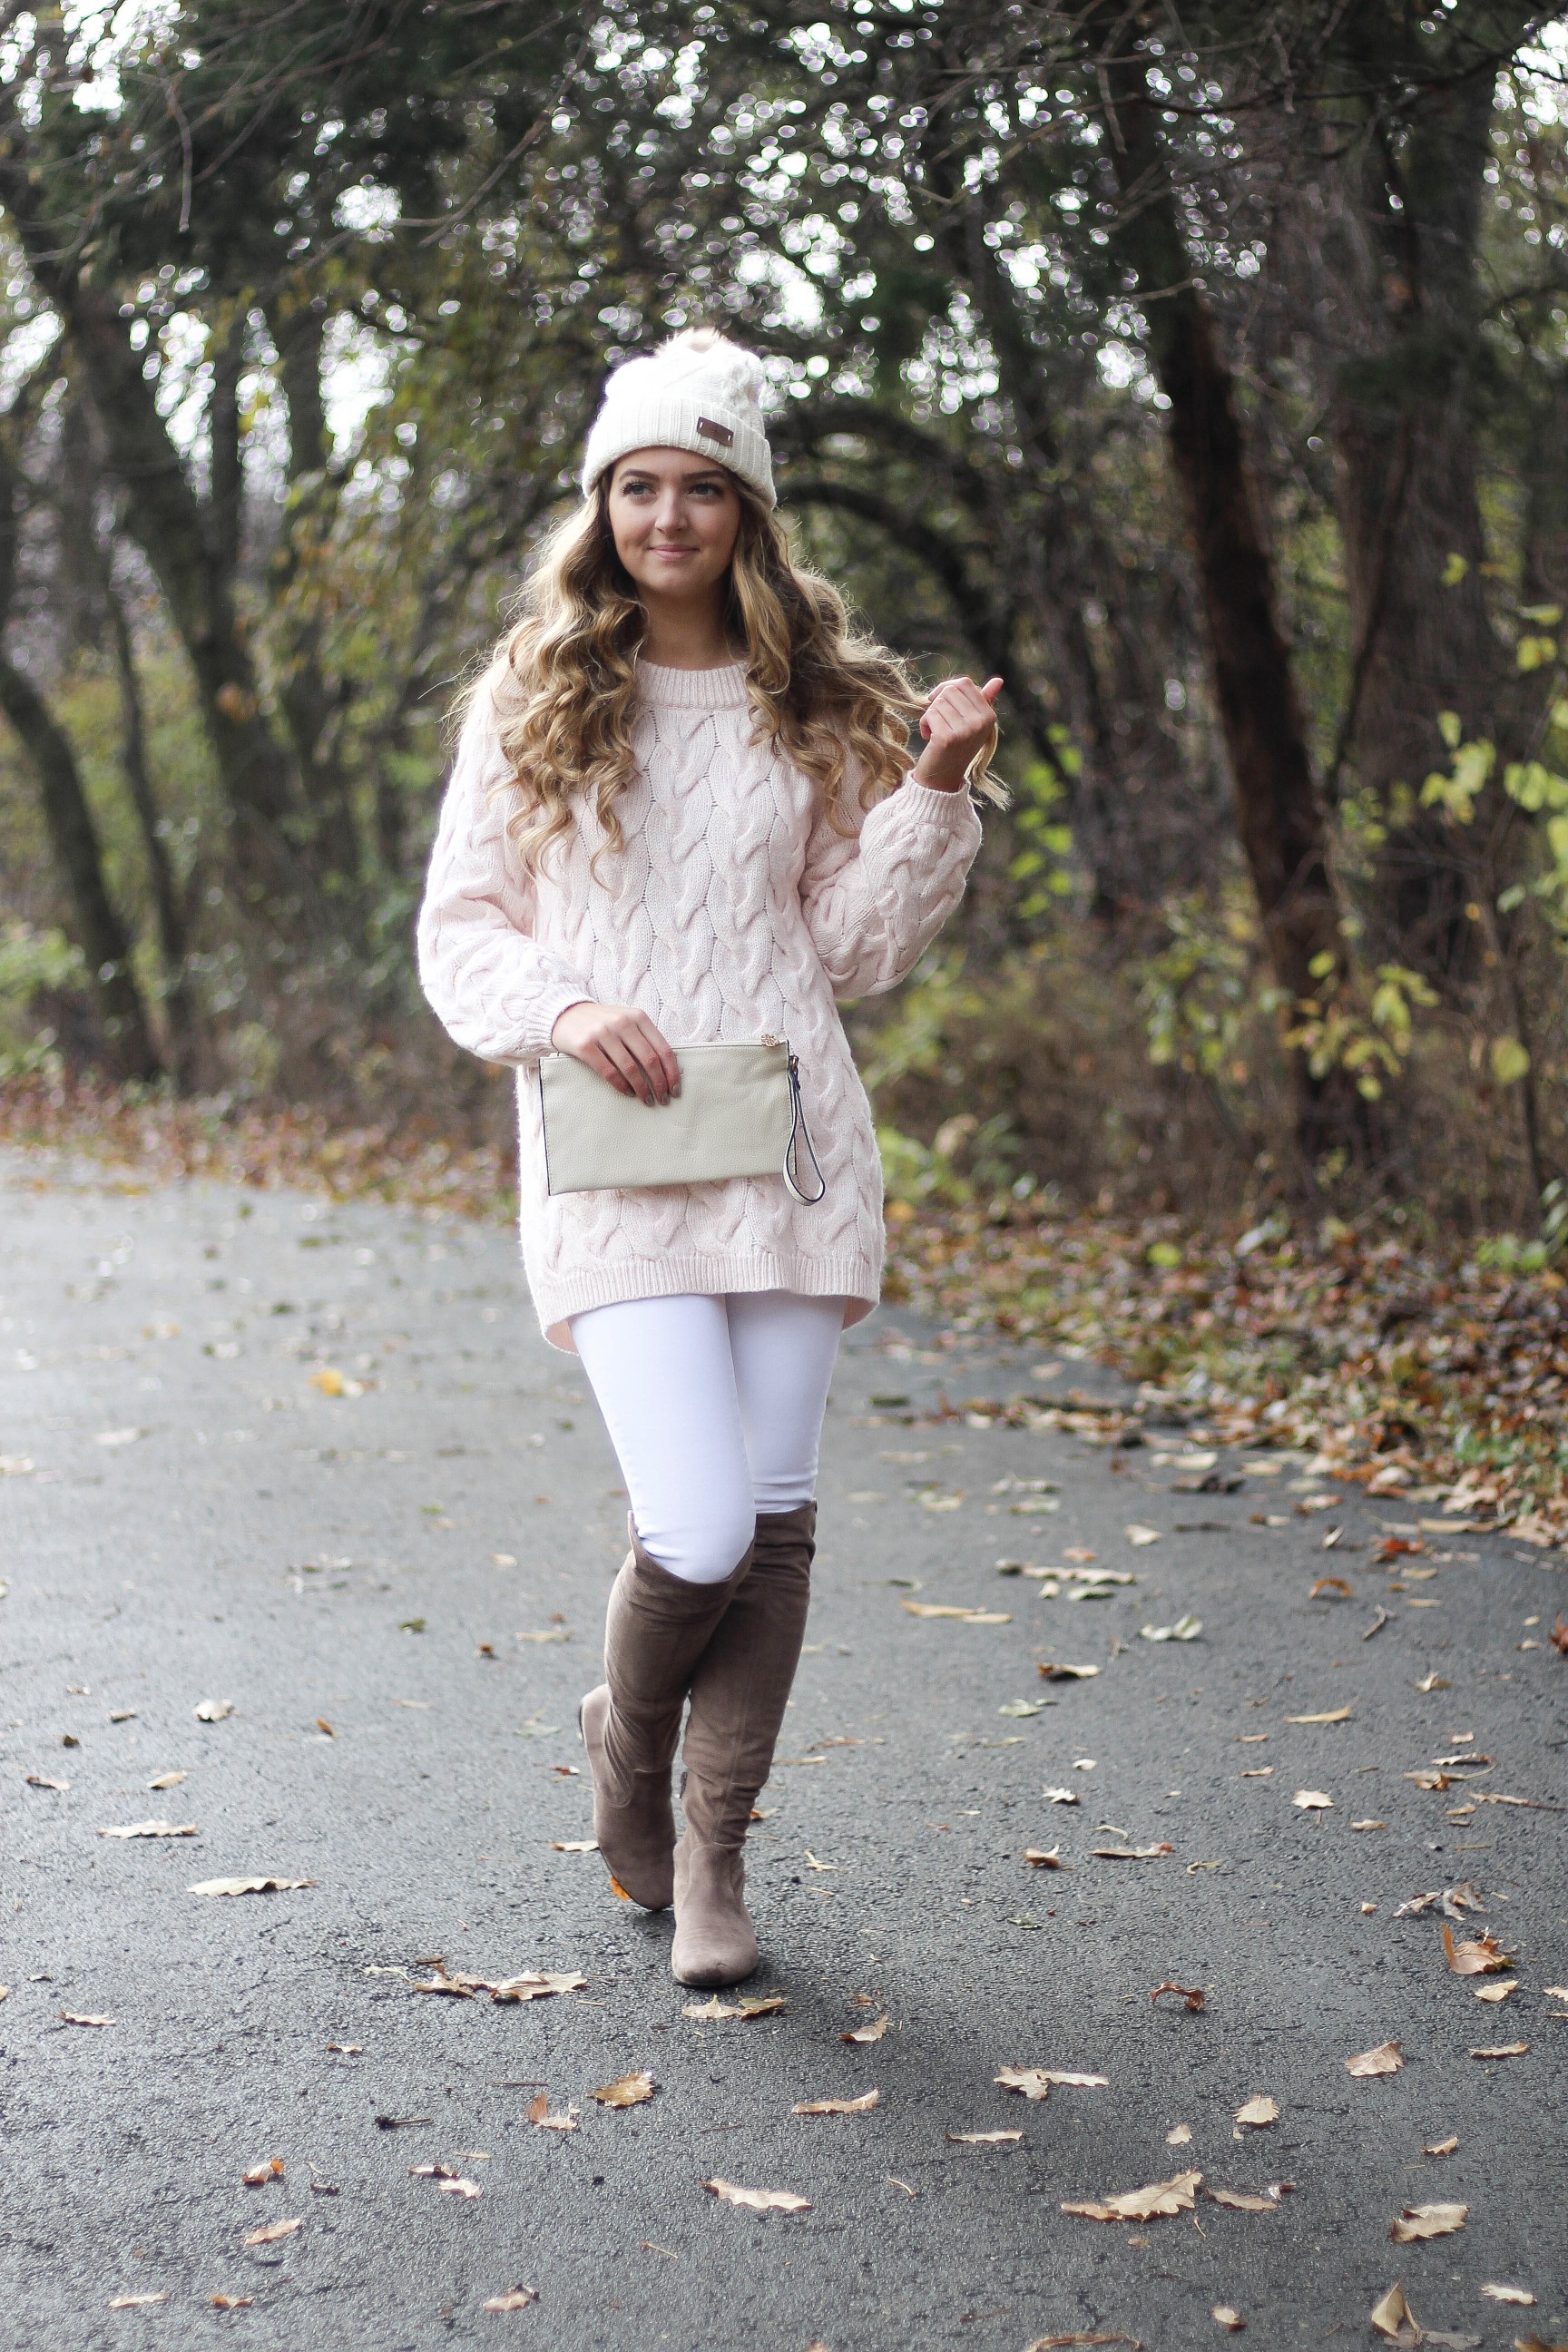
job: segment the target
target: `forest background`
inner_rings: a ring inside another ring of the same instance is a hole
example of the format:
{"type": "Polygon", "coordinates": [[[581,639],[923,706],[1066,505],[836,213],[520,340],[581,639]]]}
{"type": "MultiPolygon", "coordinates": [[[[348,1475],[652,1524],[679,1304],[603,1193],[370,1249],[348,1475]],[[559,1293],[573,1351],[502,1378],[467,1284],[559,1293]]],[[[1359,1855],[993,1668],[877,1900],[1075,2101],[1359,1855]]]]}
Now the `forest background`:
{"type": "Polygon", "coordinates": [[[1309,1443],[1394,1492],[1424,1478],[1548,1541],[1568,1526],[1563,1255],[1568,1245],[1568,10],[1454,0],[1100,0],[983,6],[967,0],[616,0],[589,13],[473,0],[155,0],[26,9],[0,10],[0,1132],[501,1213],[510,1190],[510,1085],[450,1049],[417,994],[410,937],[459,681],[493,636],[541,532],[574,501],[575,460],[606,369],[683,324],[716,323],[765,353],[782,500],[800,547],[922,675],[1000,673],[1007,782],[963,912],[900,995],[850,1014],[885,1143],[895,1295],[1119,1362],[1168,1406],[1309,1443]]]}

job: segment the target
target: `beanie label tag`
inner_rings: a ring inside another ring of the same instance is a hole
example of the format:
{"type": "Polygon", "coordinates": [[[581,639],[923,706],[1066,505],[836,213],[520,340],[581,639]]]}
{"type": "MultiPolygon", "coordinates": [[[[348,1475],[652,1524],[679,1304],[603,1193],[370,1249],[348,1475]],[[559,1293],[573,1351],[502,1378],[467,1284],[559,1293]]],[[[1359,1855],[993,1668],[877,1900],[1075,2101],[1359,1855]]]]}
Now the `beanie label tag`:
{"type": "Polygon", "coordinates": [[[709,418],[700,416],[697,421],[696,431],[700,436],[712,440],[725,447],[733,446],[734,435],[731,428],[709,418]]]}

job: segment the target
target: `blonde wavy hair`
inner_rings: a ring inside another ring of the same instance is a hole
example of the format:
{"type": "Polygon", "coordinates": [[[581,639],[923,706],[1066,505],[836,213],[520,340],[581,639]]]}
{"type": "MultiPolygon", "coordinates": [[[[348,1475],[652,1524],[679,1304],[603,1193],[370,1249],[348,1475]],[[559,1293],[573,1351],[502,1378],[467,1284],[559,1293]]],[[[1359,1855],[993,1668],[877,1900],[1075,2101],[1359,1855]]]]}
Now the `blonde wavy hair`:
{"type": "MultiPolygon", "coordinates": [[[[519,598],[519,613],[463,699],[489,698],[512,777],[499,789],[514,801],[505,826],[526,867],[536,872],[550,845],[572,831],[579,808],[591,803],[610,849],[623,846],[616,803],[635,773],[632,737],[637,656],[647,635],[647,615],[616,554],[608,513],[608,473],[583,506],[552,533],[519,598]]],[[[857,830],[845,807],[852,773],[862,812],[899,786],[912,763],[908,735],[925,700],[897,656],[851,630],[844,602],[827,580],[795,562],[784,526],[745,483],[731,475],[742,506],[739,530],[728,579],[725,632],[743,663],[757,740],[776,748],[817,786],[828,822],[846,836],[857,830]]],[[[971,769],[971,782],[988,797],[1005,802],[1005,791],[989,769],[995,735],[971,769]]]]}

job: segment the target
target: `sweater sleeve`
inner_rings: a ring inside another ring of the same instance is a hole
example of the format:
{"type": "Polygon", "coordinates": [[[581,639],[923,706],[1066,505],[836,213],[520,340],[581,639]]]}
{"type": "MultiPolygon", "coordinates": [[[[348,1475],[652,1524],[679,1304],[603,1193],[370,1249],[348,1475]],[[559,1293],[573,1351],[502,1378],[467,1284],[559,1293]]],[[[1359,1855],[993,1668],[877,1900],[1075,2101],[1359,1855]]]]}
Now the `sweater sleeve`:
{"type": "Polygon", "coordinates": [[[521,867],[505,831],[504,797],[494,789],[506,781],[507,766],[486,700],[480,696],[468,712],[445,798],[417,925],[418,970],[426,997],[456,1043],[483,1058],[510,1065],[531,1060],[548,1050],[555,1021],[571,1003],[594,1000],[594,991],[583,974],[535,940],[536,895],[533,878],[521,867]]]}
{"type": "Polygon", "coordinates": [[[799,891],[807,928],[837,995],[876,994],[891,989],[911,970],[962,898],[968,871],[983,839],[980,822],[968,790],[940,792],[908,779],[865,814],[851,805],[857,834],[844,836],[819,814],[807,846],[799,891]]]}

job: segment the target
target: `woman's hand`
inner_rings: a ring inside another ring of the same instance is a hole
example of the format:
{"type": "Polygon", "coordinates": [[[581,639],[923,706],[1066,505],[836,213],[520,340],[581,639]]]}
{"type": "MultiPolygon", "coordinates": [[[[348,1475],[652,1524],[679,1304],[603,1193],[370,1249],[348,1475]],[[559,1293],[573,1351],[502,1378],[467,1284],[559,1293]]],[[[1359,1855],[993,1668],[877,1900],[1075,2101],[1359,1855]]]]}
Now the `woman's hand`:
{"type": "Polygon", "coordinates": [[[665,1105],[679,1091],[680,1075],[674,1051],[650,1019],[634,1007],[582,1001],[568,1007],[557,1019],[552,1031],[551,1045],[584,1063],[623,1095],[635,1097],[647,1106],[665,1105]]]}
{"type": "Polygon", "coordinates": [[[994,706],[1004,681],[995,676],[980,687],[962,677],[942,681],[931,696],[919,725],[926,747],[911,773],[915,782],[938,791],[953,792],[961,788],[974,760],[993,744],[995,730],[994,706]]]}

